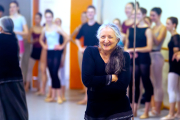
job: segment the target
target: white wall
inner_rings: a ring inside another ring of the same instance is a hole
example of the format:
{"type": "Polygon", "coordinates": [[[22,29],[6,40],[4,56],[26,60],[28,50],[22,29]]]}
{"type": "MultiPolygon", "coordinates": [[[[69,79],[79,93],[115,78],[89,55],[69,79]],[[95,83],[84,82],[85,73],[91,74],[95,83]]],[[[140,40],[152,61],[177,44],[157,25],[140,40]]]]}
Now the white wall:
{"type": "Polygon", "coordinates": [[[5,10],[3,15],[5,15],[3,16],[9,15],[9,3],[12,1],[10,0],[0,0],[0,6],[1,4],[4,8],[4,10],[5,10]]]}
{"type": "Polygon", "coordinates": [[[70,20],[71,0],[40,0],[40,3],[39,10],[43,15],[42,24],[46,23],[45,22],[44,13],[46,9],[50,9],[52,10],[54,14],[54,18],[58,18],[57,17],[62,19],[62,27],[65,31],[66,32],[69,34],[70,32],[70,20]]]}
{"type": "MultiPolygon", "coordinates": [[[[163,24],[166,24],[166,19],[171,16],[179,17],[178,18],[180,21],[180,16],[178,10],[180,11],[179,4],[180,4],[180,0],[138,0],[140,4],[140,7],[142,7],[146,8],[148,12],[147,15],[149,15],[150,11],[153,7],[161,7],[163,11],[162,14],[161,20],[163,24]]],[[[126,16],[124,10],[125,6],[128,2],[132,2],[135,0],[102,0],[100,1],[103,1],[103,7],[104,5],[103,14],[103,21],[106,22],[111,22],[114,20],[112,19],[118,18],[123,22],[126,18],[126,16]]],[[[97,4],[94,4],[97,7],[95,8],[100,8],[101,6],[101,2],[99,2],[100,0],[94,0],[92,1],[97,4]]],[[[169,32],[163,46],[166,47],[167,47],[167,44],[170,38],[170,35],[169,32]]],[[[180,34],[180,24],[177,29],[180,34]]],[[[101,15],[98,11],[98,16],[101,16],[101,15]]],[[[96,17],[98,18],[100,17],[96,17]]]]}
{"type": "MultiPolygon", "coordinates": [[[[58,18],[57,17],[62,19],[62,27],[64,31],[68,34],[70,34],[70,18],[71,4],[71,0],[40,0],[39,7],[39,13],[40,11],[43,15],[42,24],[46,23],[45,22],[44,13],[46,9],[50,9],[52,10],[54,14],[54,18],[58,18]]],[[[66,84],[68,88],[69,86],[69,70],[70,58],[69,49],[70,51],[69,46],[69,44],[68,44],[66,49],[67,49],[65,61],[65,74],[66,84]]]]}
{"type": "MultiPolygon", "coordinates": [[[[166,19],[171,16],[176,16],[180,21],[180,16],[178,10],[180,10],[179,6],[180,2],[179,0],[138,0],[139,4],[140,2],[140,7],[142,7],[146,8],[148,12],[147,15],[149,15],[150,11],[153,7],[161,7],[163,11],[162,13],[162,17],[161,19],[163,24],[167,23],[166,22],[166,19]]],[[[127,18],[126,17],[124,10],[125,6],[128,2],[132,2],[135,0],[106,0],[102,1],[104,2],[103,19],[105,21],[113,21],[114,18],[118,18],[122,21],[123,21],[127,18]]],[[[99,0],[94,0],[94,4],[96,2],[98,3],[99,0]]],[[[178,30],[180,33],[180,27],[179,25],[178,30]]],[[[97,5],[97,7],[100,7],[100,5],[97,5]]]]}

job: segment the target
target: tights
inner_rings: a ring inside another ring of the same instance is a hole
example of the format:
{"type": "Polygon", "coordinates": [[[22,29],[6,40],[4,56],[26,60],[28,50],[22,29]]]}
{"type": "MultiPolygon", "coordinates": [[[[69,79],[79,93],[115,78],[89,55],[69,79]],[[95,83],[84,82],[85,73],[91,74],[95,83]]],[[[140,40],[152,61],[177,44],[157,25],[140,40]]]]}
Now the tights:
{"type": "Polygon", "coordinates": [[[163,71],[164,59],[161,53],[162,52],[152,52],[151,55],[151,79],[153,84],[154,90],[154,97],[155,101],[159,102],[163,101],[163,96],[164,94],[162,84],[162,75],[163,71]]]}
{"type": "Polygon", "coordinates": [[[180,84],[178,83],[180,83],[179,79],[179,75],[177,73],[171,72],[168,74],[168,87],[169,101],[170,103],[179,102],[180,102],[180,84]]]}
{"type": "MultiPolygon", "coordinates": [[[[153,94],[153,88],[150,78],[150,65],[148,64],[138,64],[140,65],[135,65],[135,103],[138,103],[139,98],[140,94],[140,78],[142,78],[142,82],[145,90],[145,100],[146,102],[150,102],[151,98],[151,97],[153,94]]],[[[129,90],[129,95],[130,101],[132,104],[132,81],[131,79],[129,90]]],[[[131,64],[131,72],[132,74],[133,67],[131,64]]]]}
{"type": "Polygon", "coordinates": [[[60,62],[62,54],[62,51],[54,50],[48,50],[47,59],[47,63],[49,71],[51,78],[52,84],[52,88],[57,89],[58,89],[62,86],[61,85],[58,75],[58,71],[60,66],[60,62]]]}

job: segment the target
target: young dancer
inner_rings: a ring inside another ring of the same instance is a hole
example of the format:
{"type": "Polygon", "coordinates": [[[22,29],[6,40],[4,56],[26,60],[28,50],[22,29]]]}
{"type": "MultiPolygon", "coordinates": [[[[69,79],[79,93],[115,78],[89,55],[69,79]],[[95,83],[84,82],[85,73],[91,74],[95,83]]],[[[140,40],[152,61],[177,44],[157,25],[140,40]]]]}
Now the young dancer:
{"type": "Polygon", "coordinates": [[[179,83],[180,69],[180,62],[179,62],[175,60],[177,59],[173,60],[173,54],[174,54],[180,50],[180,36],[177,32],[176,30],[178,23],[178,19],[175,17],[169,17],[166,22],[166,25],[167,29],[171,34],[172,35],[170,41],[168,45],[169,51],[169,65],[170,67],[168,77],[168,92],[170,105],[169,114],[161,119],[162,120],[171,120],[176,119],[174,118],[180,119],[180,88],[179,83]],[[175,115],[175,107],[177,101],[177,112],[175,115]]]}
{"type": "MultiPolygon", "coordinates": [[[[98,29],[101,26],[95,21],[95,17],[96,11],[95,7],[90,5],[91,6],[88,6],[87,10],[87,14],[88,22],[82,25],[82,26],[79,31],[78,35],[76,37],[76,43],[78,47],[79,51],[81,55],[81,57],[83,53],[87,46],[98,46],[98,39],[96,37],[96,33],[98,29]],[[83,37],[84,37],[84,47],[81,46],[80,38],[83,37]]],[[[87,104],[87,92],[86,92],[84,97],[83,100],[79,101],[78,104],[87,104]]],[[[79,63],[81,67],[82,63],[82,62],[79,63]]]]}
{"type": "Polygon", "coordinates": [[[20,51],[20,65],[21,67],[21,63],[25,47],[24,49],[24,47],[23,36],[27,36],[28,34],[28,27],[25,19],[24,16],[22,16],[19,12],[19,5],[17,1],[12,1],[10,4],[10,10],[9,8],[10,12],[10,16],[13,21],[14,25],[14,31],[17,37],[19,43],[20,51]]]}
{"type": "Polygon", "coordinates": [[[68,35],[59,27],[53,23],[53,12],[49,9],[45,11],[46,25],[43,29],[40,38],[40,42],[43,48],[47,50],[47,64],[49,72],[51,77],[52,85],[52,93],[51,98],[48,98],[44,100],[47,102],[54,102],[56,94],[57,94],[58,98],[57,101],[60,105],[63,102],[62,99],[60,91],[61,85],[58,75],[58,72],[62,55],[62,51],[65,47],[68,41],[68,35]],[[59,37],[60,33],[64,37],[64,41],[63,44],[59,44],[59,37]],[[45,35],[46,39],[46,43],[43,42],[44,38],[45,35]]]}
{"type": "MultiPolygon", "coordinates": [[[[135,49],[136,53],[135,55],[136,59],[135,68],[135,99],[134,112],[134,116],[137,116],[138,103],[140,95],[140,78],[142,78],[142,82],[145,90],[145,101],[146,101],[145,105],[145,109],[144,114],[139,117],[142,119],[144,119],[149,117],[148,111],[149,112],[151,96],[153,95],[153,87],[150,78],[150,67],[151,61],[150,56],[150,52],[152,49],[152,32],[148,25],[146,24],[144,20],[145,14],[144,14],[142,9],[139,9],[137,12],[137,17],[138,23],[136,29],[136,44],[135,49]]],[[[134,36],[134,26],[128,30],[127,35],[127,39],[125,47],[125,50],[130,53],[131,59],[131,73],[133,69],[133,62],[132,56],[133,58],[133,54],[134,48],[133,50],[134,36]]],[[[129,96],[131,103],[132,101],[132,81],[130,82],[129,91],[129,96]]],[[[133,17],[135,17],[135,11],[133,11],[133,17]]]]}
{"type": "MultiPolygon", "coordinates": [[[[40,24],[41,23],[42,15],[41,13],[36,13],[35,18],[35,26],[34,26],[30,29],[28,42],[31,44],[32,44],[32,50],[31,55],[29,60],[28,69],[27,75],[26,82],[25,90],[28,91],[30,85],[30,81],[32,81],[32,73],[34,65],[37,60],[39,61],[40,60],[41,52],[42,48],[39,42],[40,35],[42,31],[42,27],[43,28],[40,24]],[[32,37],[32,41],[31,39],[32,37]]],[[[40,74],[41,76],[40,71],[41,73],[40,68],[40,64],[39,62],[38,69],[38,74],[39,86],[40,84],[40,79],[41,77],[40,74]]]]}
{"type": "Polygon", "coordinates": [[[166,36],[167,31],[165,26],[161,23],[161,19],[160,21],[162,11],[161,8],[158,8],[156,7],[152,9],[150,13],[150,17],[153,23],[154,22],[155,22],[155,26],[152,28],[153,38],[153,46],[152,51],[150,55],[151,55],[151,77],[153,82],[154,90],[154,96],[152,97],[152,101],[155,101],[155,105],[152,105],[152,109],[151,114],[154,116],[159,116],[161,112],[161,107],[163,99],[164,91],[163,93],[162,80],[162,75],[163,71],[164,59],[160,51],[166,36]]]}

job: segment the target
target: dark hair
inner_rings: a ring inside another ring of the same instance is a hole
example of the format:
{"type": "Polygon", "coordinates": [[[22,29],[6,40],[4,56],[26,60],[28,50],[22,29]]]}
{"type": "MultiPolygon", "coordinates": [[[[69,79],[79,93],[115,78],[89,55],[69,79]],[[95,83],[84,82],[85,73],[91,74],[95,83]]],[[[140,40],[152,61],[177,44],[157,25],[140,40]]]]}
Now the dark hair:
{"type": "Polygon", "coordinates": [[[150,22],[151,23],[152,23],[152,19],[151,21],[150,17],[146,16],[145,18],[147,18],[150,22]]]}
{"type": "Polygon", "coordinates": [[[121,26],[121,22],[120,19],[116,18],[115,17],[114,21],[117,20],[121,26]]]}
{"type": "Polygon", "coordinates": [[[59,19],[59,20],[62,25],[62,20],[59,18],[55,18],[58,19],[59,19]]]}
{"type": "MultiPolygon", "coordinates": [[[[135,5],[134,2],[130,2],[127,4],[131,4],[134,9],[135,9],[135,5]]],[[[137,7],[139,8],[140,6],[139,2],[135,2],[137,3],[137,7]]]]}
{"type": "Polygon", "coordinates": [[[134,9],[135,6],[133,2],[132,2],[127,3],[130,4],[131,4],[134,9]]]}
{"type": "Polygon", "coordinates": [[[0,12],[4,12],[4,8],[1,4],[0,7],[0,12]]]}
{"type": "Polygon", "coordinates": [[[14,5],[15,3],[17,7],[19,7],[19,3],[16,1],[11,1],[10,4],[14,3],[14,5]]]}
{"type": "Polygon", "coordinates": [[[140,7],[140,6],[139,2],[136,2],[138,7],[139,9],[140,7]]]}
{"type": "Polygon", "coordinates": [[[91,8],[95,10],[96,12],[96,8],[92,5],[90,5],[86,8],[88,9],[91,8]]]}
{"type": "Polygon", "coordinates": [[[83,12],[82,13],[82,14],[86,14],[86,11],[85,11],[83,12]]]}
{"type": "MultiPolygon", "coordinates": [[[[16,1],[11,1],[9,5],[13,3],[16,4],[17,7],[19,7],[19,3],[16,1]]],[[[20,10],[18,10],[18,13],[20,13],[20,10]]]]}
{"type": "Polygon", "coordinates": [[[141,7],[140,10],[144,16],[144,14],[147,14],[147,10],[145,8],[141,7]]]}
{"type": "Polygon", "coordinates": [[[45,11],[45,15],[46,13],[50,13],[52,16],[53,18],[54,16],[53,12],[49,9],[46,9],[45,11]]]}
{"type": "Polygon", "coordinates": [[[39,12],[35,14],[37,15],[41,18],[42,18],[42,14],[39,12]]]}
{"type": "Polygon", "coordinates": [[[167,19],[171,20],[172,23],[177,25],[176,26],[175,28],[177,28],[178,22],[178,18],[174,17],[170,17],[167,19]]]}
{"type": "Polygon", "coordinates": [[[112,52],[110,56],[109,61],[106,66],[105,69],[106,73],[109,74],[116,74],[116,75],[120,74],[120,72],[124,70],[125,62],[124,54],[123,53],[123,49],[121,47],[117,46],[115,50],[112,52]]]}
{"type": "Polygon", "coordinates": [[[159,15],[161,15],[162,11],[163,10],[159,7],[154,7],[154,9],[153,7],[151,11],[153,11],[157,13],[159,15]]]}

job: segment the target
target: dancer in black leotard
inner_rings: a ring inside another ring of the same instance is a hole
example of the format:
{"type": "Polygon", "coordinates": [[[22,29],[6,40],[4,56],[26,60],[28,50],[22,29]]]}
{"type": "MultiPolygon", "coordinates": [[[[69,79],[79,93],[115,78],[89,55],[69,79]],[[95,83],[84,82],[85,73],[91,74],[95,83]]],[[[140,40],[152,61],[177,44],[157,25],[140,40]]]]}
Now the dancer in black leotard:
{"type": "MultiPolygon", "coordinates": [[[[135,48],[136,53],[135,58],[136,56],[135,71],[135,103],[134,116],[137,116],[137,110],[138,102],[140,94],[140,78],[142,78],[143,85],[145,90],[145,99],[146,97],[145,111],[143,115],[140,118],[144,119],[149,117],[148,113],[149,111],[151,97],[153,94],[153,89],[152,84],[150,80],[150,65],[151,63],[149,51],[150,52],[152,48],[152,34],[151,30],[145,22],[144,20],[145,14],[144,16],[140,8],[137,12],[137,16],[138,24],[136,30],[136,50],[135,48]]],[[[127,39],[125,47],[125,50],[130,53],[131,58],[134,55],[132,54],[133,52],[134,31],[134,26],[127,31],[127,39]]],[[[132,82],[131,80],[129,94],[130,100],[132,103],[132,82]]],[[[133,68],[133,64],[132,64],[131,65],[131,72],[133,68]]],[[[133,10],[133,18],[135,14],[133,10]]],[[[132,60],[132,59],[131,59],[131,64],[132,63],[132,60]]]]}
{"type": "Polygon", "coordinates": [[[176,119],[174,118],[180,119],[180,88],[179,84],[180,68],[180,62],[173,60],[173,54],[179,51],[180,49],[180,36],[177,32],[176,30],[178,23],[178,19],[175,17],[171,17],[167,19],[166,23],[166,27],[167,29],[171,34],[172,35],[170,41],[168,45],[169,51],[169,65],[168,82],[168,92],[170,105],[169,114],[161,119],[162,120],[171,120],[176,119]],[[176,114],[175,115],[175,110],[176,102],[178,103],[177,107],[178,109],[176,114]]]}

